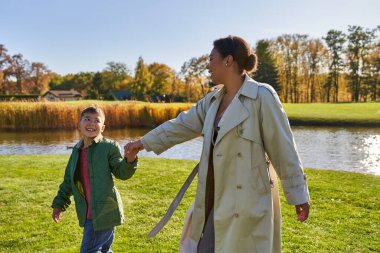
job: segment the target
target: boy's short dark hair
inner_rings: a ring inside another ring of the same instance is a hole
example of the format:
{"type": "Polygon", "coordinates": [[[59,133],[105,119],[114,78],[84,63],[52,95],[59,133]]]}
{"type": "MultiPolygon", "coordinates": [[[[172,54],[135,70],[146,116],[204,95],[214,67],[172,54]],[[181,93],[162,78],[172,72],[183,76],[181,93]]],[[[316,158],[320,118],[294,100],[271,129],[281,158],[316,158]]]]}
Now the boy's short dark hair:
{"type": "Polygon", "coordinates": [[[83,109],[80,115],[80,118],[81,120],[86,113],[95,114],[95,113],[100,115],[103,119],[105,122],[105,114],[103,110],[99,107],[95,105],[87,107],[84,109],[83,109]]]}

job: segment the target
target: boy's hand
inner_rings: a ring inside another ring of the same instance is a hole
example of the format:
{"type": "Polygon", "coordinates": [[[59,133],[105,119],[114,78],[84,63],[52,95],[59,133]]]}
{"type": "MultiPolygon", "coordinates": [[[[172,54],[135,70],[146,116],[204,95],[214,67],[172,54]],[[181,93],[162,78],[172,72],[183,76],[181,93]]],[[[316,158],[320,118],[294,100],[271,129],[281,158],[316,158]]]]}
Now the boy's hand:
{"type": "Polygon", "coordinates": [[[55,223],[58,223],[61,218],[61,211],[62,213],[61,209],[57,208],[55,208],[53,209],[52,218],[55,223]]]}
{"type": "Polygon", "coordinates": [[[126,158],[128,163],[133,163],[131,162],[135,161],[137,155],[139,151],[144,149],[142,142],[139,140],[137,141],[129,142],[128,144],[124,146],[124,151],[125,151],[124,155],[126,158]]]}

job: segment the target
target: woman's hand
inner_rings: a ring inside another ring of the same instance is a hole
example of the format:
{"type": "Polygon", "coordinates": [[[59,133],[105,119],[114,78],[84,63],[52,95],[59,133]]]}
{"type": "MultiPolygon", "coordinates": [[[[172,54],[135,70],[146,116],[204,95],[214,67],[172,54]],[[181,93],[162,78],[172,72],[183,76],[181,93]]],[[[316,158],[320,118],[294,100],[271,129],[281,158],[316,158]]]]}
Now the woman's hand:
{"type": "Polygon", "coordinates": [[[308,218],[309,214],[309,210],[310,206],[308,202],[306,202],[306,203],[298,205],[295,206],[296,210],[297,218],[298,221],[302,222],[306,220],[308,218]]]}
{"type": "Polygon", "coordinates": [[[144,149],[144,147],[141,141],[139,140],[135,141],[130,142],[124,146],[124,151],[125,151],[124,155],[127,159],[128,162],[131,163],[135,160],[138,153],[140,151],[144,149]]]}

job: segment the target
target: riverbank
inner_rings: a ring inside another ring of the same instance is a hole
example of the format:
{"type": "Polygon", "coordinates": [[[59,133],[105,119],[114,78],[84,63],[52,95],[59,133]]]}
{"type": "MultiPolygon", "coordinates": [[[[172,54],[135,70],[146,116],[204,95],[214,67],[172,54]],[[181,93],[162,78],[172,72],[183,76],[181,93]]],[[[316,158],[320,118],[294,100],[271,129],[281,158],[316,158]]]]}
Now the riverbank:
{"type": "MultiPolygon", "coordinates": [[[[380,252],[380,217],[379,213],[380,203],[380,177],[354,173],[310,169],[306,169],[311,197],[311,217],[306,223],[299,223],[295,220],[294,207],[287,205],[281,195],[283,222],[283,253],[303,252],[307,253],[348,252],[380,252]]],[[[77,252],[81,241],[82,229],[78,227],[74,206],[70,207],[59,224],[54,224],[51,220],[51,202],[57,191],[62,179],[68,155],[9,155],[0,157],[0,177],[2,178],[0,186],[0,252],[77,252]]],[[[195,192],[195,181],[190,187],[181,204],[165,228],[154,239],[147,239],[146,234],[162,216],[194,165],[195,161],[141,158],[139,167],[134,177],[126,181],[115,180],[122,197],[127,221],[117,229],[113,251],[118,252],[140,253],[161,252],[178,252],[178,245],[185,212],[193,200],[195,192]]]]}
{"type": "MultiPolygon", "coordinates": [[[[104,109],[106,116],[106,123],[107,127],[118,128],[146,127],[151,128],[177,116],[182,111],[189,109],[194,104],[186,103],[172,103],[168,104],[160,103],[151,103],[131,101],[84,101],[66,102],[0,102],[0,130],[14,131],[35,130],[50,130],[65,129],[70,130],[75,129],[79,119],[80,111],[85,107],[92,104],[98,104],[104,109]]],[[[345,103],[333,104],[316,103],[312,104],[284,104],[284,108],[289,118],[291,125],[306,126],[351,126],[374,127],[380,127],[380,103],[345,103]]]]}

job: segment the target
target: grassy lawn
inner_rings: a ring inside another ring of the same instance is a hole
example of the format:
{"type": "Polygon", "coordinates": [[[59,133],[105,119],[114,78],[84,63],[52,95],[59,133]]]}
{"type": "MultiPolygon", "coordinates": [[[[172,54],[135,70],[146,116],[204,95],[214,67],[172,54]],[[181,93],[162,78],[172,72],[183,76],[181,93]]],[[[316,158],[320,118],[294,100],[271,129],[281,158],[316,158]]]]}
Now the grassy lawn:
{"type": "MultiPolygon", "coordinates": [[[[294,207],[286,205],[282,196],[283,230],[283,252],[293,253],[304,252],[321,253],[326,252],[380,252],[380,177],[353,173],[311,169],[307,169],[311,199],[311,216],[307,222],[299,223],[295,221],[294,207]]],[[[78,225],[74,206],[70,207],[59,224],[54,224],[51,219],[51,202],[63,177],[64,170],[68,157],[67,155],[14,155],[0,157],[0,252],[78,252],[83,231],[78,225]]],[[[146,235],[163,214],[194,165],[195,161],[141,158],[139,168],[134,177],[127,181],[115,181],[123,199],[127,220],[125,224],[118,227],[113,248],[114,252],[134,252],[138,253],[157,252],[178,252],[178,244],[185,212],[194,198],[195,181],[191,186],[183,201],[165,228],[154,239],[147,239],[146,235]]]]}
{"type": "Polygon", "coordinates": [[[353,126],[380,126],[380,103],[344,103],[334,104],[320,103],[298,104],[288,104],[283,105],[285,110],[292,125],[320,125],[353,126]]]}

